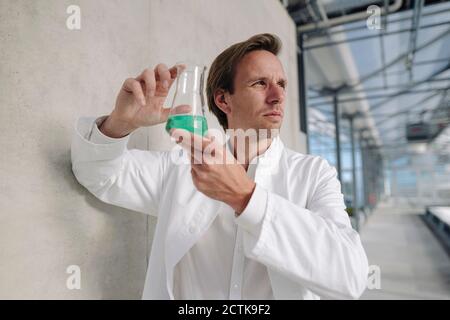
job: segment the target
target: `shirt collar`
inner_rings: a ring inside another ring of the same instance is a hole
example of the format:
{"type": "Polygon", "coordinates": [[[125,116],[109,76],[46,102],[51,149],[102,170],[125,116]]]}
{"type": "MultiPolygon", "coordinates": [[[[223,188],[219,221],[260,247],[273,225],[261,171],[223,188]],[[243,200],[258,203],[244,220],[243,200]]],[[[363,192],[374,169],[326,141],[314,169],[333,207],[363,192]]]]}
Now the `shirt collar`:
{"type": "MultiPolygon", "coordinates": [[[[269,147],[261,154],[252,159],[248,167],[256,165],[258,169],[263,168],[266,170],[270,170],[272,168],[278,167],[279,162],[282,152],[284,145],[279,135],[273,138],[271,143],[269,147]]],[[[229,135],[226,135],[226,142],[228,150],[233,154],[233,150],[231,144],[231,140],[229,135]]]]}

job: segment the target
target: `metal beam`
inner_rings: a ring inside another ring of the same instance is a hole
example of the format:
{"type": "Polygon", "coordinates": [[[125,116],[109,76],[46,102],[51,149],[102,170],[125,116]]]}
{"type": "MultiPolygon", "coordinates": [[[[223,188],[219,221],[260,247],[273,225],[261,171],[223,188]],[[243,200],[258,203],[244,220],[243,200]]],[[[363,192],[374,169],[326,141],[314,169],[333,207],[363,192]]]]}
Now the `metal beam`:
{"type": "MultiPolygon", "coordinates": [[[[396,149],[396,150],[402,147],[406,147],[410,145],[412,143],[405,140],[405,142],[401,143],[388,144],[384,144],[380,146],[378,145],[368,145],[364,147],[361,146],[359,149],[364,150],[370,150],[389,149],[396,149]]],[[[350,151],[351,153],[351,145],[349,146],[342,147],[342,150],[345,151],[350,151]]],[[[325,150],[330,151],[336,151],[333,149],[328,148],[325,150]]]]}
{"type": "MultiPolygon", "coordinates": [[[[325,47],[333,46],[345,43],[349,43],[351,42],[367,40],[373,38],[379,37],[378,33],[377,35],[364,36],[346,39],[344,40],[334,41],[330,42],[322,43],[315,45],[306,46],[305,45],[304,50],[311,50],[320,48],[325,47]]],[[[441,22],[424,25],[420,27],[420,30],[430,28],[437,27],[450,24],[450,21],[445,21],[441,22]]],[[[404,28],[406,29],[401,29],[384,33],[385,36],[408,32],[412,32],[415,30],[412,28],[404,28]]]]}
{"type": "Polygon", "coordinates": [[[341,182],[342,176],[341,156],[340,137],[340,112],[338,98],[338,91],[335,91],[334,94],[333,98],[334,112],[335,134],[336,151],[337,167],[338,178],[341,182]]]}
{"type": "Polygon", "coordinates": [[[428,81],[434,78],[440,74],[450,69],[450,64],[449,62],[446,66],[441,68],[434,72],[427,78],[410,85],[409,88],[403,89],[396,93],[391,95],[386,99],[382,101],[371,106],[371,108],[370,108],[372,111],[380,107],[387,102],[388,102],[393,98],[408,92],[414,87],[427,82],[428,81]]]}
{"type": "Polygon", "coordinates": [[[438,63],[446,62],[450,62],[450,57],[446,58],[445,58],[429,60],[413,62],[413,64],[414,66],[421,65],[431,64],[438,63]]]}
{"type": "MultiPolygon", "coordinates": [[[[321,98],[328,96],[332,96],[334,94],[330,93],[323,92],[323,88],[315,88],[310,86],[308,90],[316,92],[314,93],[319,93],[321,94],[311,97],[310,98],[310,99],[314,99],[321,98]]],[[[346,94],[356,93],[363,92],[371,91],[386,90],[384,87],[370,87],[358,90],[353,89],[345,93],[346,94]]],[[[403,89],[409,87],[409,86],[414,84],[418,84],[418,82],[414,82],[416,83],[411,83],[395,85],[390,85],[389,88],[396,88],[403,89]]],[[[430,79],[426,82],[431,82],[448,81],[450,80],[450,76],[449,78],[436,78],[430,79]]],[[[450,63],[450,58],[446,59],[437,59],[440,61],[445,62],[443,61],[450,63]]]]}
{"type": "Polygon", "coordinates": [[[320,20],[315,11],[315,10],[311,4],[311,2],[315,3],[315,0],[310,0],[312,1],[306,1],[306,8],[309,14],[313,19],[314,23],[316,23],[317,24],[320,20]]]}
{"type": "MultiPolygon", "coordinates": [[[[323,33],[321,33],[325,30],[327,31],[328,35],[333,35],[343,33],[348,33],[354,31],[363,30],[367,29],[367,24],[366,26],[365,20],[364,22],[361,26],[357,26],[350,28],[346,28],[342,30],[338,30],[332,31],[328,29],[319,29],[306,32],[302,33],[308,36],[308,38],[318,38],[323,37],[323,33]]],[[[438,10],[430,12],[424,13],[423,12],[422,17],[443,14],[450,12],[450,8],[446,10],[438,10]]],[[[387,19],[389,24],[393,25],[392,24],[404,21],[410,21],[412,17],[412,15],[410,16],[404,17],[396,19],[387,19]]]]}
{"type": "MultiPolygon", "coordinates": [[[[381,124],[387,120],[393,119],[399,115],[403,114],[408,113],[410,112],[412,108],[419,106],[420,106],[425,102],[439,95],[440,93],[441,92],[437,93],[434,93],[429,96],[425,98],[420,100],[419,102],[415,102],[414,105],[406,107],[405,110],[404,110],[394,113],[383,115],[385,118],[381,120],[376,121],[375,124],[377,126],[381,124]]],[[[373,117],[377,115],[372,115],[373,117]]]]}
{"type": "MultiPolygon", "coordinates": [[[[401,92],[397,92],[392,94],[382,94],[363,97],[359,97],[344,99],[339,100],[339,103],[343,103],[359,101],[371,99],[375,99],[388,98],[379,103],[374,104],[370,109],[371,110],[377,109],[378,107],[387,102],[398,96],[408,94],[427,93],[431,91],[444,91],[449,89],[450,87],[442,87],[444,88],[422,89],[413,90],[409,89],[403,90],[401,92]]],[[[322,102],[318,103],[310,104],[309,106],[314,108],[319,106],[326,105],[330,105],[330,102],[322,102]]]]}
{"type": "Polygon", "coordinates": [[[376,161],[373,165],[371,162],[371,151],[362,146],[362,142],[367,143],[367,140],[363,138],[361,130],[359,132],[359,139],[361,142],[360,148],[361,152],[361,157],[363,185],[364,201],[363,205],[364,207],[369,203],[370,185],[373,180],[372,174],[374,173],[373,169],[375,164],[376,167],[376,161]]]}
{"type": "MultiPolygon", "coordinates": [[[[299,34],[298,41],[298,46],[300,50],[297,56],[298,62],[297,60],[298,69],[299,103],[300,103],[299,108],[299,114],[300,118],[299,120],[300,130],[306,134],[307,136],[308,132],[307,111],[307,101],[306,96],[307,92],[306,87],[305,68],[304,63],[305,55],[305,51],[303,51],[303,36],[299,34]]],[[[306,149],[309,153],[309,146],[308,139],[306,139],[306,149]]]]}
{"type": "MultiPolygon", "coordinates": [[[[387,30],[387,17],[389,13],[389,0],[384,0],[384,3],[385,13],[383,16],[383,26],[380,33],[379,32],[380,48],[381,65],[383,69],[384,67],[386,62],[385,61],[385,53],[384,40],[384,36],[387,30]]],[[[383,76],[383,82],[385,89],[387,86],[387,82],[386,69],[384,69],[382,74],[383,76]]]]}
{"type": "MultiPolygon", "coordinates": [[[[344,94],[364,93],[370,91],[378,91],[382,90],[385,91],[386,89],[382,86],[380,87],[370,87],[358,90],[353,90],[346,93],[344,94]]],[[[412,83],[396,85],[390,85],[388,89],[407,89],[409,86],[414,85],[419,85],[424,83],[414,82],[412,83]]],[[[333,95],[332,93],[328,94],[321,93],[320,95],[315,96],[308,98],[311,99],[317,99],[327,97],[327,96],[332,97],[333,95]]],[[[430,79],[426,82],[435,82],[446,81],[450,81],[450,78],[438,78],[436,79],[430,79]]],[[[321,90],[322,89],[319,89],[309,88],[309,90],[317,92],[321,90]]],[[[450,60],[446,60],[444,61],[450,62],[450,60]]]]}
{"type": "MultiPolygon", "coordinates": [[[[408,56],[409,52],[405,52],[405,53],[399,55],[395,58],[390,61],[385,67],[374,71],[360,78],[356,83],[352,84],[348,84],[347,88],[343,88],[342,91],[348,90],[353,87],[355,87],[372,78],[376,76],[384,70],[402,61],[403,61],[404,58],[408,56]]],[[[425,48],[426,48],[431,45],[450,34],[450,28],[445,31],[439,34],[435,37],[417,47],[415,51],[416,52],[420,51],[425,48]]]]}
{"type": "MultiPolygon", "coordinates": [[[[438,59],[427,61],[413,62],[412,64],[413,68],[415,66],[419,66],[429,64],[437,63],[450,62],[450,59],[446,58],[448,59],[438,59]]],[[[387,72],[387,75],[399,75],[404,74],[410,72],[407,70],[395,70],[397,71],[393,71],[387,72]]]]}
{"type": "Polygon", "coordinates": [[[316,2],[315,3],[318,9],[321,16],[322,20],[326,22],[328,21],[328,17],[326,12],[323,6],[322,0],[316,0],[316,2]]]}
{"type": "Polygon", "coordinates": [[[406,63],[407,69],[409,72],[409,78],[411,82],[413,78],[412,68],[412,64],[414,59],[415,51],[417,43],[417,35],[420,28],[420,19],[423,6],[424,0],[415,0],[413,18],[411,22],[411,29],[413,29],[410,34],[410,38],[408,52],[410,52],[407,58],[406,63]]]}
{"type": "MultiPolygon", "coordinates": [[[[366,20],[368,16],[367,11],[363,11],[355,13],[348,15],[342,16],[331,19],[327,21],[323,21],[317,24],[316,23],[312,23],[305,25],[297,26],[298,33],[304,33],[312,30],[323,29],[327,29],[333,26],[341,25],[347,23],[362,20],[366,20]]],[[[403,1],[401,0],[396,0],[389,8],[389,12],[394,12],[401,8],[403,1]]],[[[381,10],[383,14],[385,9],[383,7],[381,10]]]]}
{"type": "Polygon", "coordinates": [[[351,151],[352,173],[352,192],[353,202],[352,204],[353,210],[352,212],[355,218],[356,222],[356,230],[359,231],[359,225],[360,221],[358,203],[357,198],[357,194],[356,167],[356,156],[354,136],[354,127],[353,122],[355,115],[351,114],[353,115],[347,115],[347,119],[349,120],[350,126],[351,151]]]}

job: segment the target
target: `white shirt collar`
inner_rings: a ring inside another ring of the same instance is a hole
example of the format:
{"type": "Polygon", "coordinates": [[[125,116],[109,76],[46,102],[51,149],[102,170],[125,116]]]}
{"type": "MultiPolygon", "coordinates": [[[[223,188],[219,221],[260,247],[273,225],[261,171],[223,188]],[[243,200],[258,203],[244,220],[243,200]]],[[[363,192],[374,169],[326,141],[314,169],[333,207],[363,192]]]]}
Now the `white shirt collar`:
{"type": "MultiPolygon", "coordinates": [[[[271,143],[268,149],[261,154],[257,156],[251,161],[250,166],[255,165],[259,168],[263,168],[265,171],[269,170],[269,171],[273,168],[277,168],[279,163],[280,158],[284,147],[284,145],[279,135],[273,138],[271,143]]],[[[226,143],[229,150],[233,155],[233,149],[230,142],[231,140],[229,135],[226,135],[226,143]]]]}

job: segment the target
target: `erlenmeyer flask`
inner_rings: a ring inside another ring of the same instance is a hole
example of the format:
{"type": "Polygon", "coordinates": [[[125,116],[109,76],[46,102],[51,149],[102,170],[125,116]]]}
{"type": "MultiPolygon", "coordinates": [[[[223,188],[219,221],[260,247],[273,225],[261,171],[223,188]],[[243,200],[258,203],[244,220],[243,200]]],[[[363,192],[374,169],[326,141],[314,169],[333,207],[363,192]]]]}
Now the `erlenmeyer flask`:
{"type": "Polygon", "coordinates": [[[204,87],[204,82],[206,67],[190,63],[181,62],[176,65],[178,73],[176,84],[176,89],[172,103],[171,110],[166,125],[166,130],[169,134],[171,129],[178,128],[184,129],[198,135],[204,136],[208,130],[207,123],[204,113],[204,99],[203,95],[204,87]]]}

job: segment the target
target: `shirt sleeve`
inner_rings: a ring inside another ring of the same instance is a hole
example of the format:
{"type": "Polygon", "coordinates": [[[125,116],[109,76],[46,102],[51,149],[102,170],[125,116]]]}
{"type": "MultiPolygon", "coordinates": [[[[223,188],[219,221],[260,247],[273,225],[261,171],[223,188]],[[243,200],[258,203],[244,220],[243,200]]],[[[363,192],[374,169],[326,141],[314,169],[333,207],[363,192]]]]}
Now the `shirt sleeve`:
{"type": "Polygon", "coordinates": [[[120,138],[114,138],[104,135],[99,129],[99,128],[104,121],[105,121],[108,116],[103,116],[96,119],[94,124],[92,128],[90,136],[88,140],[96,144],[106,144],[117,143],[123,141],[127,143],[130,135],[120,138]]]}
{"type": "Polygon", "coordinates": [[[248,232],[252,233],[254,236],[258,236],[258,233],[264,218],[264,214],[266,213],[267,197],[267,192],[257,184],[256,184],[255,188],[251,197],[245,209],[241,213],[235,220],[236,223],[242,227],[248,232]]]}
{"type": "Polygon", "coordinates": [[[105,117],[96,118],[90,117],[82,117],[77,120],[72,140],[71,153],[72,170],[78,182],[99,199],[104,202],[128,209],[156,216],[163,187],[165,169],[169,158],[167,152],[159,152],[126,148],[131,135],[116,139],[106,136],[99,131],[98,126],[105,117]]]}
{"type": "Polygon", "coordinates": [[[336,170],[323,160],[316,184],[312,189],[313,193],[308,208],[303,208],[273,192],[268,191],[257,185],[248,205],[235,222],[245,230],[243,239],[245,254],[250,258],[256,260],[323,297],[338,299],[356,299],[361,295],[366,287],[368,272],[368,262],[358,234],[351,226],[340,189],[340,184],[337,178],[336,170]]]}

